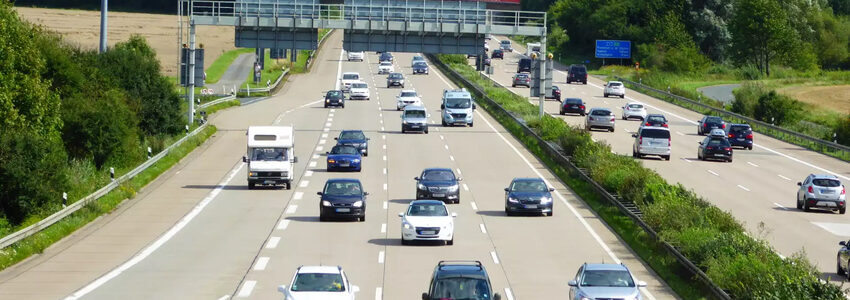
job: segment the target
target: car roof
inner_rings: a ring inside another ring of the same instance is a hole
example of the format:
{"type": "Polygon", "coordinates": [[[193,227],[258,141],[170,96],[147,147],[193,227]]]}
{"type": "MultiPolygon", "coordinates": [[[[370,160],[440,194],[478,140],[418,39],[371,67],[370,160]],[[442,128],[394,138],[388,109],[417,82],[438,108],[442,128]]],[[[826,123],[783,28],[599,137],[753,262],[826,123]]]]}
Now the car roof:
{"type": "Polygon", "coordinates": [[[326,180],[326,183],[346,182],[355,182],[359,183],[361,182],[357,179],[349,178],[334,178],[326,180]]]}
{"type": "Polygon", "coordinates": [[[582,102],[584,101],[580,98],[566,98],[565,101],[576,101],[574,100],[582,101],[582,102]]]}
{"type": "Polygon", "coordinates": [[[644,104],[643,103],[635,102],[629,102],[625,104],[628,105],[639,105],[644,106],[644,104]]]}
{"type": "Polygon", "coordinates": [[[350,74],[355,74],[359,76],[359,73],[357,72],[344,72],[343,75],[350,74]]]}
{"type": "Polygon", "coordinates": [[[414,200],[409,203],[409,205],[421,205],[441,205],[445,206],[445,204],[443,201],[439,200],[414,200]]]}
{"type": "Polygon", "coordinates": [[[593,107],[595,108],[591,108],[590,111],[594,111],[598,110],[602,111],[606,111],[610,112],[611,110],[607,108],[599,107],[593,107]]]}
{"type": "Polygon", "coordinates": [[[748,124],[731,124],[730,127],[745,127],[750,128],[752,127],[748,124]]]}
{"type": "Polygon", "coordinates": [[[584,270],[611,270],[624,271],[628,271],[628,270],[624,265],[620,264],[585,264],[584,266],[584,270]]]}
{"type": "Polygon", "coordinates": [[[722,129],[712,129],[709,134],[709,135],[714,136],[725,136],[726,134],[724,130],[722,129]]]}
{"type": "Polygon", "coordinates": [[[430,171],[448,171],[453,173],[453,170],[450,168],[427,168],[423,169],[423,172],[430,171]]]}
{"type": "Polygon", "coordinates": [[[416,91],[411,89],[406,89],[408,90],[401,90],[400,93],[405,93],[409,92],[416,93],[416,91]]]}
{"type": "Polygon", "coordinates": [[[650,127],[640,127],[639,130],[658,130],[669,131],[669,129],[665,127],[661,127],[654,126],[650,127]]]}
{"type": "Polygon", "coordinates": [[[649,114],[648,113],[647,118],[652,117],[662,117],[666,119],[666,117],[662,114],[656,114],[652,113],[654,114],[649,114]]]}
{"type": "Polygon", "coordinates": [[[447,98],[471,98],[471,94],[467,91],[463,90],[448,90],[444,91],[444,97],[447,98]]]}
{"type": "Polygon", "coordinates": [[[838,180],[838,177],[833,175],[825,174],[812,174],[809,176],[813,176],[814,179],[833,179],[838,180]]]}
{"type": "Polygon", "coordinates": [[[380,64],[385,65],[392,65],[392,62],[387,61],[383,61],[381,62],[380,63],[380,64]]]}
{"type": "Polygon", "coordinates": [[[424,111],[426,110],[425,107],[421,106],[413,105],[407,105],[409,106],[405,106],[404,109],[405,111],[410,110],[419,110],[424,111]]]}
{"type": "Polygon", "coordinates": [[[301,274],[302,273],[314,273],[335,274],[341,274],[341,267],[337,266],[302,266],[298,268],[297,273],[301,274]]]}
{"type": "Polygon", "coordinates": [[[512,180],[512,182],[523,181],[536,181],[543,182],[542,178],[536,177],[517,177],[512,180]]]}
{"type": "Polygon", "coordinates": [[[394,72],[389,74],[390,75],[394,75],[403,76],[403,74],[398,72],[394,72]]]}
{"type": "Polygon", "coordinates": [[[344,133],[354,132],[358,132],[363,133],[363,131],[361,130],[342,130],[340,134],[341,136],[344,133]]]}
{"type": "Polygon", "coordinates": [[[435,274],[437,278],[452,277],[459,275],[463,275],[465,277],[470,277],[474,278],[477,277],[483,279],[488,279],[487,276],[486,270],[480,261],[440,261],[436,267],[435,274]]]}
{"type": "Polygon", "coordinates": [[[609,83],[618,83],[622,84],[622,82],[620,81],[610,81],[607,83],[611,84],[609,83]]]}

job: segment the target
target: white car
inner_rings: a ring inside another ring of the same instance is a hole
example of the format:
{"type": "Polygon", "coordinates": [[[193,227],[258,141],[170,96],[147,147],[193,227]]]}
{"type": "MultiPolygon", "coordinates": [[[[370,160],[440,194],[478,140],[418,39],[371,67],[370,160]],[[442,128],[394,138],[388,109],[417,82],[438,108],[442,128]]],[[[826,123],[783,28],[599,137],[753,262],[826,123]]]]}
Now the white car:
{"type": "Polygon", "coordinates": [[[359,292],[359,287],[355,285],[351,285],[348,278],[341,267],[337,266],[301,266],[298,269],[289,286],[281,285],[278,287],[278,291],[284,294],[284,298],[288,300],[316,299],[339,300],[355,300],[355,294],[359,292]]]}
{"type": "Polygon", "coordinates": [[[342,74],[342,78],[340,78],[340,89],[344,91],[348,91],[350,87],[351,84],[356,82],[360,82],[360,77],[359,73],[355,72],[346,72],[342,74]]]}
{"type": "Polygon", "coordinates": [[[405,107],[409,105],[422,106],[423,104],[420,97],[415,90],[402,90],[400,94],[397,97],[397,110],[401,110],[405,107]]]}
{"type": "Polygon", "coordinates": [[[381,74],[388,74],[394,72],[394,67],[391,61],[384,61],[380,63],[378,67],[378,73],[381,74]]]}
{"type": "Polygon", "coordinates": [[[453,245],[453,235],[454,229],[453,222],[457,215],[449,212],[444,202],[439,200],[416,200],[411,202],[406,213],[398,213],[401,218],[401,244],[408,245],[412,240],[427,241],[443,241],[448,245],[453,245]]]}
{"type": "Polygon", "coordinates": [[[622,115],[622,119],[625,120],[632,118],[637,118],[643,121],[647,118],[647,113],[644,105],[636,102],[630,102],[622,107],[623,112],[622,115]]]}
{"type": "Polygon", "coordinates": [[[364,82],[355,82],[350,85],[349,92],[349,99],[360,99],[369,100],[370,96],[369,85],[364,82]]]}
{"type": "Polygon", "coordinates": [[[618,81],[610,81],[605,85],[604,92],[604,97],[609,97],[609,95],[618,96],[621,98],[625,98],[625,88],[623,83],[618,81]]]}
{"type": "Polygon", "coordinates": [[[348,57],[348,61],[358,60],[359,61],[363,61],[365,56],[364,52],[362,51],[353,51],[355,52],[350,51],[347,53],[348,57]]]}

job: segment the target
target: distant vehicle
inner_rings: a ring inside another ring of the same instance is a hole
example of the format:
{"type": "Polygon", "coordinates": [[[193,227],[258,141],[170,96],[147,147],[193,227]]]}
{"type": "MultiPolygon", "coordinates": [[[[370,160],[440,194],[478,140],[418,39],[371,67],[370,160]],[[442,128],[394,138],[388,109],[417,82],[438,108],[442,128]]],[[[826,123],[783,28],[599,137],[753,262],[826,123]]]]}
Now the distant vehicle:
{"type": "Polygon", "coordinates": [[[365,221],[366,199],[369,193],[363,191],[363,187],[359,180],[355,179],[334,178],[327,180],[322,192],[316,192],[320,197],[320,221],[326,221],[332,218],[353,218],[360,221],[365,221]]]}
{"type": "Polygon", "coordinates": [[[542,48],[540,43],[527,43],[526,52],[526,56],[531,57],[532,57],[533,54],[538,53],[538,54],[542,52],[541,50],[542,48]]]}
{"type": "Polygon", "coordinates": [[[364,156],[368,156],[369,149],[368,142],[370,139],[366,137],[362,130],[343,130],[338,137],[335,138],[337,145],[349,145],[354,147],[364,156]]]}
{"type": "Polygon", "coordinates": [[[294,165],[297,161],[294,151],[294,143],[293,126],[249,126],[247,133],[247,155],[242,157],[248,166],[247,180],[249,189],[253,189],[257,185],[282,185],[287,189],[291,189],[291,184],[293,179],[294,165]]]}
{"type": "Polygon", "coordinates": [[[625,96],[625,88],[623,83],[618,81],[610,81],[605,85],[604,90],[604,97],[608,97],[611,95],[615,96],[619,96],[620,98],[624,98],[625,96]]]}
{"type": "Polygon", "coordinates": [[[399,73],[395,72],[397,73],[390,73],[388,77],[387,78],[387,88],[388,88],[396,86],[401,86],[399,87],[404,88],[405,84],[405,80],[403,74],[399,73]]]}
{"type": "Polygon", "coordinates": [[[529,87],[530,87],[530,77],[528,73],[517,73],[513,76],[512,81],[512,87],[522,86],[529,87]]]}
{"type": "Polygon", "coordinates": [[[636,102],[630,102],[622,107],[622,119],[627,120],[633,118],[637,118],[642,121],[646,119],[647,113],[644,105],[636,102]]]}
{"type": "Polygon", "coordinates": [[[409,105],[404,107],[401,117],[402,121],[402,133],[405,133],[409,131],[413,131],[424,132],[425,134],[429,133],[427,119],[428,115],[425,108],[422,106],[417,106],[409,105]]]}
{"type": "Polygon", "coordinates": [[[382,52],[379,57],[379,62],[383,62],[386,61],[392,62],[394,58],[393,59],[393,55],[389,52],[382,52]]]}
{"type": "Polygon", "coordinates": [[[733,159],[733,153],[731,145],[725,136],[709,136],[699,143],[700,145],[698,149],[698,159],[702,160],[715,159],[724,160],[731,163],[733,159]]]}
{"type": "Polygon", "coordinates": [[[566,98],[562,104],[560,108],[560,115],[564,115],[568,113],[574,113],[579,114],[582,116],[586,116],[586,108],[584,103],[582,99],[578,98],[566,98]]]}
{"type": "Polygon", "coordinates": [[[721,117],[711,116],[705,116],[700,120],[698,122],[698,128],[697,133],[700,135],[704,135],[708,133],[713,129],[726,129],[726,124],[721,117]]]}
{"type": "Polygon", "coordinates": [[[485,53],[486,51],[487,53],[490,49],[490,48],[489,44],[485,42],[483,46],[484,46],[485,53]]]}
{"type": "Polygon", "coordinates": [[[837,211],[841,214],[845,214],[846,210],[846,191],[844,186],[836,176],[832,175],[822,175],[810,174],[804,181],[796,183],[799,187],[797,194],[796,200],[797,209],[801,209],[805,211],[809,211],[813,208],[832,210],[837,211]]]}
{"type": "Polygon", "coordinates": [[[426,59],[422,56],[418,55],[414,55],[411,62],[411,66],[415,65],[418,62],[423,62],[427,63],[426,59]]]}
{"type": "Polygon", "coordinates": [[[551,96],[547,96],[544,98],[549,99],[555,99],[555,100],[560,102],[561,98],[561,91],[558,86],[552,85],[552,94],[551,96]]]}
{"type": "Polygon", "coordinates": [[[732,124],[727,127],[728,137],[730,144],[734,147],[742,147],[752,151],[753,147],[753,134],[752,129],[750,125],[744,124],[732,124]]]}
{"type": "Polygon", "coordinates": [[[494,58],[504,59],[504,51],[501,49],[496,49],[492,51],[491,58],[496,59],[494,58]]]}
{"type": "Polygon", "coordinates": [[[342,78],[340,79],[341,85],[340,83],[340,88],[344,91],[348,91],[349,88],[352,83],[361,81],[359,73],[353,72],[346,72],[342,74],[342,78]]]}
{"type": "Polygon", "coordinates": [[[327,158],[326,160],[327,164],[326,170],[329,172],[337,170],[352,170],[357,172],[361,172],[361,154],[356,147],[348,145],[335,145],[330,152],[326,152],[327,158]]]}
{"type": "Polygon", "coordinates": [[[667,128],[668,126],[668,121],[664,115],[660,114],[648,114],[646,118],[645,123],[640,126],[644,127],[642,126],[659,127],[663,127],[667,128]]]}
{"type": "Polygon", "coordinates": [[[604,128],[613,133],[615,129],[615,119],[613,112],[612,112],[606,108],[592,108],[587,115],[585,127],[588,131],[592,130],[594,127],[599,128],[599,127],[604,128]]]}
{"type": "Polygon", "coordinates": [[[440,261],[437,265],[431,278],[428,292],[422,294],[422,300],[443,300],[447,299],[468,300],[501,300],[501,295],[498,293],[494,293],[486,270],[480,261],[440,261]]]}
{"type": "Polygon", "coordinates": [[[582,82],[583,84],[587,84],[588,76],[586,68],[584,65],[571,65],[568,70],[567,80],[567,84],[574,82],[582,82]]]}
{"type": "Polygon", "coordinates": [[[359,292],[359,287],[350,283],[349,279],[341,267],[325,266],[301,266],[297,270],[289,286],[281,285],[278,287],[278,291],[284,294],[284,298],[288,300],[311,299],[328,299],[351,300],[355,300],[355,294],[359,292]]]}
{"type": "Polygon", "coordinates": [[[474,111],[476,107],[471,95],[466,89],[457,89],[455,90],[444,90],[441,107],[442,121],[442,126],[457,125],[467,125],[470,127],[474,127],[474,111]]]}
{"type": "Polygon", "coordinates": [[[423,104],[420,97],[415,90],[402,90],[398,96],[396,97],[397,101],[397,110],[401,110],[405,107],[409,105],[418,106],[422,106],[423,104]]]}
{"type": "Polygon", "coordinates": [[[349,89],[349,99],[361,99],[370,100],[370,91],[368,85],[364,82],[355,82],[357,83],[352,83],[349,89]]]}
{"type": "Polygon", "coordinates": [[[570,291],[569,299],[574,300],[597,299],[641,299],[639,288],[648,286],[644,281],[636,281],[633,275],[625,265],[621,264],[591,264],[585,263],[579,269],[574,280],[569,281],[570,291]]]}
{"type": "Polygon", "coordinates": [[[427,63],[423,61],[418,61],[413,63],[412,68],[412,73],[415,74],[429,74],[429,67],[427,63]]]}
{"type": "Polygon", "coordinates": [[[359,61],[363,61],[365,56],[364,52],[362,51],[349,51],[347,57],[348,55],[348,61],[358,60],[359,61]]]}
{"type": "Polygon", "coordinates": [[[541,178],[514,178],[508,187],[504,189],[506,193],[505,196],[505,211],[506,215],[511,216],[520,213],[527,213],[544,214],[548,216],[553,216],[553,199],[551,193],[554,189],[547,186],[541,178]]]}
{"type": "Polygon", "coordinates": [[[526,73],[531,71],[531,59],[529,58],[520,58],[518,61],[517,69],[517,73],[526,73]]]}
{"type": "Polygon", "coordinates": [[[446,205],[442,201],[432,200],[415,200],[410,203],[406,213],[400,213],[398,214],[401,219],[401,241],[402,245],[408,245],[412,241],[416,240],[425,241],[443,241],[448,245],[453,245],[454,219],[458,215],[449,212],[446,205]]]}
{"type": "Polygon", "coordinates": [[[842,247],[838,250],[837,259],[837,274],[846,278],[849,277],[847,273],[850,273],[850,241],[840,241],[839,244],[842,247]]]}
{"type": "Polygon", "coordinates": [[[395,72],[394,67],[392,62],[388,61],[383,61],[379,63],[378,70],[378,74],[388,74],[394,72],[395,72]]]}
{"type": "Polygon", "coordinates": [[[416,199],[431,199],[442,200],[448,203],[459,203],[460,198],[459,183],[463,178],[457,178],[451,169],[447,168],[428,168],[423,170],[420,176],[413,179],[417,181],[416,188],[416,199]]]}
{"type": "Polygon", "coordinates": [[[511,41],[506,39],[500,41],[500,49],[505,51],[508,52],[512,52],[513,49],[512,48],[511,41]]]}
{"type": "Polygon", "coordinates": [[[726,137],[726,133],[724,130],[720,129],[712,129],[708,135],[712,137],[726,137]]]}
{"type": "Polygon", "coordinates": [[[670,160],[672,144],[671,141],[671,137],[669,129],[662,127],[645,126],[639,128],[637,133],[631,135],[635,138],[633,146],[633,157],[637,158],[641,158],[646,155],[653,155],[658,156],[666,160],[670,160]]]}
{"type": "Polygon", "coordinates": [[[344,108],[345,104],[344,93],[340,90],[331,90],[325,93],[324,102],[324,108],[331,106],[335,106],[344,108]]]}

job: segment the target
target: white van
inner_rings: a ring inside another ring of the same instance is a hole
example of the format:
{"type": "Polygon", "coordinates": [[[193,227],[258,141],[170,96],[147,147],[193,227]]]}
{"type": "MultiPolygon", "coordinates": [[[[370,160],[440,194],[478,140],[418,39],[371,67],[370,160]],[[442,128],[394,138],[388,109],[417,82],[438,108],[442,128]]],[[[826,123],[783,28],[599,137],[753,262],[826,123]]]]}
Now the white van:
{"type": "Polygon", "coordinates": [[[247,155],[243,157],[243,162],[248,163],[248,186],[251,190],[257,185],[283,185],[285,189],[291,189],[291,184],[293,179],[294,165],[297,161],[294,152],[294,141],[293,126],[249,126],[247,133],[247,155]]]}
{"type": "Polygon", "coordinates": [[[633,157],[640,158],[646,155],[652,155],[659,156],[664,159],[669,161],[671,153],[671,136],[668,128],[658,127],[640,127],[637,132],[631,136],[635,138],[633,149],[633,157]]]}

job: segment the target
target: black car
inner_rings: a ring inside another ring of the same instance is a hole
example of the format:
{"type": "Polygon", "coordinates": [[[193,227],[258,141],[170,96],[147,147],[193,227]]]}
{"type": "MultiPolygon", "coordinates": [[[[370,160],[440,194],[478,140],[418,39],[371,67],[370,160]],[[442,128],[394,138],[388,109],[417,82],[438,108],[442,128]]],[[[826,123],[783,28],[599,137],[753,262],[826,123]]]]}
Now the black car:
{"type": "Polygon", "coordinates": [[[574,82],[582,82],[583,84],[587,84],[588,76],[586,66],[582,65],[571,65],[568,70],[567,84],[574,82]]]}
{"type": "Polygon", "coordinates": [[[459,183],[462,179],[455,176],[452,169],[444,168],[428,168],[422,171],[421,176],[413,178],[417,181],[416,192],[416,199],[429,199],[442,200],[447,203],[459,203],[460,196],[459,187],[459,183]]]}
{"type": "Polygon", "coordinates": [[[532,71],[531,70],[531,59],[529,58],[521,58],[518,62],[517,73],[528,72],[532,71]]]}
{"type": "Polygon", "coordinates": [[[405,81],[404,77],[402,73],[390,73],[388,77],[387,78],[387,88],[389,88],[395,86],[399,86],[402,88],[404,88],[405,81]]]}
{"type": "Polygon", "coordinates": [[[709,133],[713,129],[726,129],[726,124],[721,117],[711,116],[705,116],[700,120],[698,122],[698,135],[705,135],[709,133]]]}
{"type": "Polygon", "coordinates": [[[837,274],[841,276],[850,277],[848,275],[850,268],[850,241],[840,241],[838,245],[842,247],[838,250],[837,261],[837,274]]]}
{"type": "Polygon", "coordinates": [[[491,58],[496,59],[494,58],[504,59],[504,51],[500,49],[496,49],[495,51],[494,49],[491,55],[491,58]]]}
{"type": "Polygon", "coordinates": [[[384,52],[380,54],[379,58],[379,62],[382,62],[387,61],[391,62],[393,61],[393,57],[391,53],[389,52],[384,52]]]}
{"type": "Polygon", "coordinates": [[[750,125],[744,124],[730,124],[727,131],[729,141],[732,146],[742,147],[752,151],[753,148],[753,134],[752,129],[750,125]]]}
{"type": "Polygon", "coordinates": [[[574,113],[579,114],[582,116],[586,116],[586,108],[584,103],[582,99],[578,98],[566,98],[562,104],[560,108],[560,115],[564,115],[568,113],[574,113]]]}
{"type": "Polygon", "coordinates": [[[547,96],[544,98],[549,99],[554,99],[560,102],[561,98],[561,91],[558,86],[552,85],[552,92],[551,96],[547,96]]]}
{"type": "Polygon", "coordinates": [[[353,218],[360,221],[365,221],[366,201],[366,197],[370,194],[364,191],[360,181],[356,179],[346,179],[338,178],[327,180],[323,192],[316,193],[321,196],[320,205],[320,221],[326,221],[332,218],[353,218]]]}
{"type": "Polygon", "coordinates": [[[501,295],[498,293],[494,293],[486,270],[480,261],[440,261],[436,267],[431,278],[428,292],[422,294],[422,300],[460,299],[479,300],[501,300],[501,295]]]}
{"type": "Polygon", "coordinates": [[[415,62],[412,67],[412,73],[415,74],[429,74],[429,67],[427,63],[425,62],[415,62]]]}
{"type": "Polygon", "coordinates": [[[505,188],[505,211],[506,215],[511,216],[520,213],[534,213],[538,214],[542,213],[552,217],[553,211],[553,201],[551,193],[555,188],[549,188],[541,178],[514,178],[509,187],[505,188]]]}
{"type": "Polygon", "coordinates": [[[340,134],[336,139],[338,145],[350,145],[356,147],[360,153],[364,156],[368,156],[368,144],[369,138],[366,137],[362,130],[343,130],[340,134]]]}
{"type": "Polygon", "coordinates": [[[718,136],[709,136],[699,143],[700,145],[698,149],[698,159],[703,160],[713,159],[724,160],[731,163],[733,159],[733,153],[731,145],[726,137],[718,136]]]}
{"type": "Polygon", "coordinates": [[[668,121],[664,115],[660,114],[648,114],[646,118],[644,126],[668,127],[668,121]]]}
{"type": "Polygon", "coordinates": [[[324,103],[324,107],[326,108],[330,106],[338,106],[344,108],[345,104],[344,95],[341,90],[330,90],[325,94],[324,103]]]}

